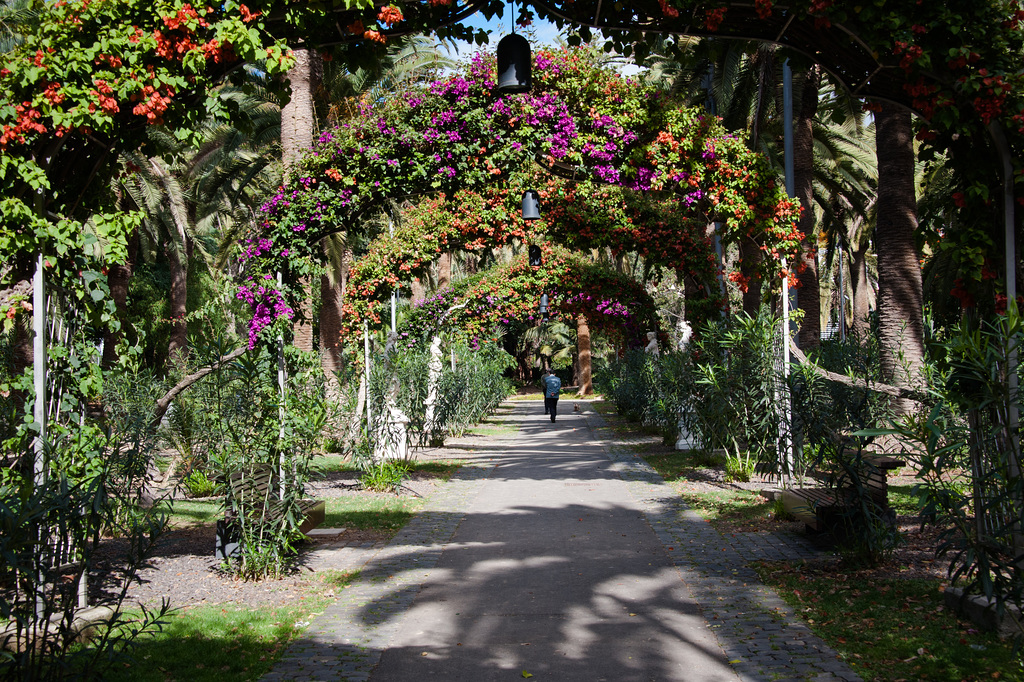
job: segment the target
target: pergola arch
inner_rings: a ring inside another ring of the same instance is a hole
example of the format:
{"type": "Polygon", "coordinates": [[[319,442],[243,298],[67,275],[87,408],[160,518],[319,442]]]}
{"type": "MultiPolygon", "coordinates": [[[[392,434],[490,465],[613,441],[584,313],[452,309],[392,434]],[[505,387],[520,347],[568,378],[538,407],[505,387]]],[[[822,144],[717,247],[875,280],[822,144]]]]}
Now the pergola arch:
{"type": "MultiPolygon", "coordinates": [[[[295,174],[296,179],[267,203],[261,233],[250,241],[247,254],[248,283],[242,292],[252,300],[253,286],[271,292],[263,283],[274,271],[307,272],[320,255],[317,240],[333,231],[350,228],[361,213],[393,196],[435,191],[485,202],[470,227],[465,222],[396,233],[403,243],[381,239],[382,249],[365,268],[367,275],[354,278],[347,312],[359,319],[397,285],[403,271],[420,267],[428,255],[482,238],[503,242],[528,236],[518,212],[518,197],[536,182],[548,198],[550,235],[580,247],[608,245],[641,250],[657,265],[683,271],[689,266],[680,253],[703,241],[706,224],[721,220],[726,240],[755,235],[772,257],[763,260],[769,270],[779,270],[781,258],[796,251],[801,238],[793,223],[800,208],[777,186],[769,164],[701,111],[677,107],[655,91],[598,66],[590,51],[540,50],[536,56],[535,88],[532,93],[510,96],[496,92],[490,58],[478,54],[466,72],[435,82],[425,91],[408,92],[377,108],[366,107],[361,117],[323,135],[295,174]],[[564,165],[586,169],[588,177],[577,183],[539,176],[533,161],[536,153],[564,165]],[[597,88],[606,98],[592,105],[587,94],[597,88]]],[[[265,326],[266,318],[258,315],[255,324],[265,326]]]]}

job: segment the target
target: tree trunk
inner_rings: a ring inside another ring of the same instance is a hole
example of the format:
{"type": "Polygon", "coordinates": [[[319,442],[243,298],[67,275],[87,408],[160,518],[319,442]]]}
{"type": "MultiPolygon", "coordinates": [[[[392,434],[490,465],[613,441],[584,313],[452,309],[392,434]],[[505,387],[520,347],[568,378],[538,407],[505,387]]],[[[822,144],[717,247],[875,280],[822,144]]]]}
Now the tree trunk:
{"type": "Polygon", "coordinates": [[[751,317],[757,316],[761,305],[762,285],[758,269],[762,260],[762,252],[757,243],[752,238],[746,237],[741,240],[739,245],[740,255],[740,271],[747,281],[747,290],[742,293],[742,301],[743,311],[751,317]]]}
{"type": "Polygon", "coordinates": [[[117,319],[121,326],[117,331],[107,330],[104,333],[103,354],[101,364],[104,369],[108,369],[112,367],[118,362],[117,345],[124,336],[124,328],[128,321],[126,306],[129,285],[133,274],[134,264],[137,257],[139,242],[138,229],[129,236],[126,264],[113,264],[108,270],[108,285],[110,289],[111,297],[115,305],[117,319]]]}
{"type": "Polygon", "coordinates": [[[187,260],[183,264],[180,253],[173,243],[167,243],[164,248],[168,261],[170,276],[170,306],[171,328],[168,350],[168,359],[175,364],[182,364],[187,353],[187,324],[186,320],[187,310],[188,277],[187,260]]]}
{"type": "Polygon", "coordinates": [[[410,292],[411,301],[419,301],[425,298],[425,287],[420,277],[414,277],[410,285],[411,293],[410,292]]]}
{"type": "Polygon", "coordinates": [[[437,263],[437,288],[441,289],[451,284],[452,268],[452,252],[440,254],[437,263]]]}
{"type": "Polygon", "coordinates": [[[850,280],[852,292],[852,313],[850,322],[851,330],[861,342],[865,341],[870,333],[869,315],[870,309],[870,285],[868,280],[866,259],[869,247],[866,243],[850,252],[850,280]]]}
{"type": "MultiPolygon", "coordinates": [[[[875,117],[878,170],[878,196],[875,247],[878,260],[879,289],[878,298],[880,362],[885,380],[898,386],[917,387],[922,384],[923,346],[923,300],[921,271],[914,236],[917,225],[915,188],[913,134],[910,111],[885,102],[875,117]]],[[[899,413],[906,413],[914,407],[909,401],[902,400],[893,405],[899,413]]]]}
{"type": "MultiPolygon", "coordinates": [[[[318,55],[311,50],[300,48],[293,51],[296,63],[288,73],[291,96],[289,102],[281,108],[281,130],[282,160],[286,183],[292,169],[298,162],[305,151],[312,146],[315,120],[313,96],[318,55]]],[[[309,352],[313,349],[312,306],[309,281],[303,280],[300,285],[303,299],[298,303],[298,318],[293,325],[293,345],[298,349],[309,352]]]]}
{"type": "Polygon", "coordinates": [[[821,68],[813,65],[804,75],[801,100],[794,124],[794,181],[795,191],[803,209],[798,228],[804,234],[798,279],[800,286],[798,292],[798,308],[804,312],[798,335],[798,343],[801,348],[811,348],[820,345],[821,324],[820,319],[820,296],[814,232],[813,189],[814,162],[813,147],[813,123],[817,110],[821,68]]]}
{"type": "Polygon", "coordinates": [[[591,338],[587,318],[581,314],[577,319],[577,342],[579,371],[577,383],[579,396],[585,396],[593,394],[592,375],[591,338]]]}

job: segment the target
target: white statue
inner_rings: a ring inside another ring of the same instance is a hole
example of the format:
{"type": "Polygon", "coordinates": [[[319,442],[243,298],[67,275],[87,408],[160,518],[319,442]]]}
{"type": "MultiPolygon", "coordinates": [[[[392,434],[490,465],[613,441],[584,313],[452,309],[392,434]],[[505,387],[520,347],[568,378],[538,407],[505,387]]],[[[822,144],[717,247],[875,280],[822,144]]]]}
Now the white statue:
{"type": "Polygon", "coordinates": [[[395,376],[392,380],[390,390],[385,400],[384,413],[380,422],[374,449],[374,462],[397,459],[402,460],[408,459],[408,425],[411,419],[396,405],[400,386],[398,380],[395,376]]]}
{"type": "Polygon", "coordinates": [[[648,343],[644,351],[657,357],[660,353],[657,340],[657,333],[653,331],[647,333],[648,343]]]}
{"type": "Polygon", "coordinates": [[[680,317],[676,325],[676,331],[678,340],[677,345],[678,350],[684,350],[693,336],[693,332],[692,328],[684,318],[680,317]]]}

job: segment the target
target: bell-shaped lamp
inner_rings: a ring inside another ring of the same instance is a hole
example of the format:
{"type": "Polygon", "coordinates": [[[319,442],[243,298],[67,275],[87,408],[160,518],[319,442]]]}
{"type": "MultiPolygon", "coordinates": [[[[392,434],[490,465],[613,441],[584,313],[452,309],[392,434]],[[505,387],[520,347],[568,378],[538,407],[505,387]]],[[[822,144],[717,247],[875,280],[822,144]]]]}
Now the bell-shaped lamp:
{"type": "Polygon", "coordinates": [[[498,79],[497,84],[499,91],[507,93],[520,93],[529,91],[531,87],[531,48],[528,40],[522,36],[514,33],[504,37],[497,45],[497,67],[498,79]]]}
{"type": "Polygon", "coordinates": [[[542,255],[541,248],[536,245],[530,245],[528,249],[528,253],[529,265],[532,267],[539,267],[542,263],[542,255]]]}
{"type": "Polygon", "coordinates": [[[539,314],[546,317],[548,313],[548,309],[549,301],[548,296],[545,292],[541,297],[540,301],[540,305],[538,310],[539,314]]]}
{"type": "Polygon", "coordinates": [[[536,220],[540,218],[539,203],[540,198],[538,192],[534,190],[527,190],[522,197],[522,216],[523,220],[536,220]]]}

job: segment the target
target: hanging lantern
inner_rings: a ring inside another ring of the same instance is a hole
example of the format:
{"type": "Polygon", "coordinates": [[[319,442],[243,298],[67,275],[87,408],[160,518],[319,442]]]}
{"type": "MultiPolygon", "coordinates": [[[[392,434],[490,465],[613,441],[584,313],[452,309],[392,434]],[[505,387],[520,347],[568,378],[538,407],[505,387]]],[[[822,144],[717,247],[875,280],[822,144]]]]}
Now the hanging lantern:
{"type": "Polygon", "coordinates": [[[498,77],[497,86],[500,91],[506,93],[520,93],[529,91],[531,87],[531,51],[529,41],[520,35],[514,33],[504,37],[497,45],[497,67],[498,77]]]}
{"type": "Polygon", "coordinates": [[[548,316],[548,307],[549,301],[548,296],[545,292],[541,297],[538,312],[543,320],[547,320],[548,316]]]}
{"type": "Polygon", "coordinates": [[[529,265],[532,267],[539,267],[542,263],[542,255],[541,248],[535,244],[528,247],[528,253],[529,265]]]}
{"type": "Polygon", "coordinates": [[[527,190],[522,197],[522,216],[523,220],[535,220],[540,218],[539,203],[539,193],[534,190],[527,190]]]}

